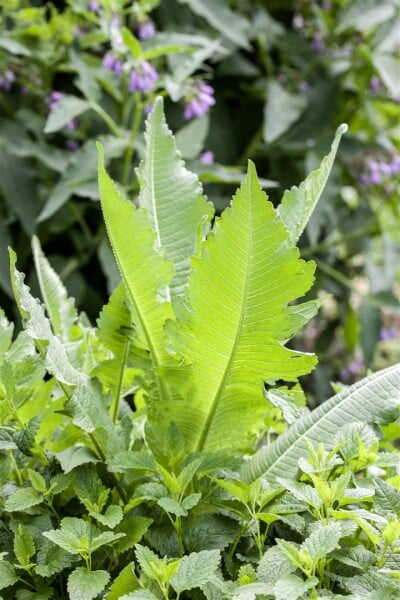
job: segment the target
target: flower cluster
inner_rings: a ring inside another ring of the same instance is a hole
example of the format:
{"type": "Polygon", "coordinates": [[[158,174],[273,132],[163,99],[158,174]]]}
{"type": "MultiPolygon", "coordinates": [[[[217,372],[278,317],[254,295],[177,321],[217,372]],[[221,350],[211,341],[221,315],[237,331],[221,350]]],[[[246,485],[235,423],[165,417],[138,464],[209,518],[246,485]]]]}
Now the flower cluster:
{"type": "Polygon", "coordinates": [[[4,74],[0,77],[0,88],[5,90],[6,91],[10,91],[13,84],[15,80],[15,76],[13,72],[10,70],[6,70],[4,74]]]}
{"type": "Polygon", "coordinates": [[[61,92],[57,91],[52,91],[48,97],[46,99],[47,106],[49,107],[50,111],[53,111],[58,107],[59,103],[64,96],[65,95],[61,92]]]}
{"type": "Polygon", "coordinates": [[[130,92],[147,92],[152,90],[158,78],[158,74],[156,70],[147,61],[143,60],[138,64],[136,68],[131,71],[129,78],[129,82],[128,87],[130,92]]]}
{"type": "Polygon", "coordinates": [[[123,61],[117,57],[111,52],[107,52],[104,56],[102,62],[102,67],[113,72],[118,76],[122,75],[123,67],[123,61]]]}
{"type": "Polygon", "coordinates": [[[97,12],[100,8],[100,3],[95,0],[90,0],[88,4],[88,10],[91,12],[97,12]]]}
{"type": "Polygon", "coordinates": [[[368,164],[368,171],[360,176],[360,183],[364,185],[379,185],[384,182],[384,179],[389,178],[400,173],[400,155],[394,155],[389,162],[381,161],[370,161],[368,164]]]}
{"type": "Polygon", "coordinates": [[[193,86],[186,98],[186,105],[184,111],[184,118],[187,120],[204,115],[215,103],[214,92],[214,88],[209,84],[203,81],[198,81],[193,86]]]}
{"type": "Polygon", "coordinates": [[[379,337],[380,341],[385,342],[396,339],[400,339],[400,330],[392,327],[392,328],[385,327],[380,330],[380,334],[379,337]]]}
{"type": "Polygon", "coordinates": [[[361,357],[357,357],[345,368],[341,369],[340,374],[341,379],[344,383],[348,383],[358,378],[361,374],[364,368],[364,362],[361,357]]]}

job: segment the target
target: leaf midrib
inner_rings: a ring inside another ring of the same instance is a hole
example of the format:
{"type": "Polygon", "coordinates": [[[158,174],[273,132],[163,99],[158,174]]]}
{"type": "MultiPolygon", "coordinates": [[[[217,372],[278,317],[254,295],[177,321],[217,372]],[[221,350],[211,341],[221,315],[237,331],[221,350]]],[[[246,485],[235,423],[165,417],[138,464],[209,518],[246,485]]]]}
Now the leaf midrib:
{"type": "MultiPolygon", "coordinates": [[[[248,295],[248,289],[251,272],[250,265],[250,250],[247,254],[246,276],[242,299],[240,315],[234,341],[230,355],[222,378],[208,415],[203,427],[195,452],[203,452],[210,431],[210,427],[215,415],[222,395],[225,388],[225,384],[231,371],[234,358],[236,355],[243,323],[246,305],[244,301],[248,295]]],[[[253,224],[253,208],[249,200],[250,207],[249,214],[249,239],[248,248],[252,246],[253,224]]],[[[250,190],[252,177],[249,174],[250,182],[250,190]]]]}

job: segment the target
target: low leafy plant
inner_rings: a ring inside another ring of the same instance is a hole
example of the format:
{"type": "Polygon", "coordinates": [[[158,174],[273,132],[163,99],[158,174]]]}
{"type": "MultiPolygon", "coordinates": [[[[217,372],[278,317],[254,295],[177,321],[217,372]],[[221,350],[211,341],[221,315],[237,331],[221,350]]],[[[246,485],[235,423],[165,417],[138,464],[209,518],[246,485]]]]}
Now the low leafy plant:
{"type": "Polygon", "coordinates": [[[124,197],[106,172],[99,144],[99,189],[106,228],[122,278],[93,327],[84,314],[79,314],[34,237],[32,249],[44,304],[33,297],[16,265],[16,255],[10,250],[12,285],[24,328],[13,341],[13,325],[0,315],[0,477],[2,485],[0,583],[5,598],[24,600],[62,599],[152,600],[174,598],[298,600],[332,598],[394,600],[400,594],[400,491],[399,454],[391,440],[398,437],[400,367],[390,367],[344,389],[310,413],[297,378],[313,369],[316,357],[290,349],[290,340],[319,309],[316,301],[298,302],[312,284],[315,265],[300,259],[296,244],[322,192],[345,127],[340,128],[328,156],[300,187],[289,190],[276,210],[261,189],[253,163],[229,207],[216,219],[195,175],[187,171],[165,121],[162,99],[157,100],[147,123],[145,155],[137,173],[140,183],[139,208],[124,197]]]}

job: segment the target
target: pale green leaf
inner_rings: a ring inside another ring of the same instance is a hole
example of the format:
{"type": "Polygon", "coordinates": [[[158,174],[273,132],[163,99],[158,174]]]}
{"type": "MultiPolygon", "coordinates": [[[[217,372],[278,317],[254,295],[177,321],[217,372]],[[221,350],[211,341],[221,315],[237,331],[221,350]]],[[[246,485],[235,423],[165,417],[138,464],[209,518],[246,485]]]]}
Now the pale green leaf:
{"type": "Polygon", "coordinates": [[[90,108],[90,104],[86,101],[71,95],[65,95],[60,100],[56,107],[50,113],[46,122],[44,130],[45,133],[53,133],[59,130],[72,120],[83,113],[90,108]]]}
{"type": "Polygon", "coordinates": [[[218,568],[220,561],[220,550],[205,550],[198,553],[193,553],[183,557],[174,576],[170,580],[171,585],[178,594],[183,591],[192,589],[198,587],[207,583],[218,568]]]}
{"type": "Polygon", "coordinates": [[[115,528],[118,533],[123,533],[126,535],[118,541],[117,548],[120,553],[124,552],[133,547],[136,543],[140,541],[154,520],[146,517],[135,516],[126,518],[115,528]]]}
{"type": "Polygon", "coordinates": [[[165,561],[158,557],[153,551],[146,547],[140,544],[136,544],[135,551],[136,558],[141,568],[147,577],[151,579],[156,579],[155,570],[156,568],[161,572],[165,569],[166,565],[165,561]]]}
{"type": "Polygon", "coordinates": [[[137,171],[141,187],[139,199],[140,205],[147,210],[149,220],[156,233],[156,247],[174,262],[175,275],[166,291],[166,299],[173,299],[178,295],[182,295],[187,282],[190,269],[189,257],[195,254],[200,230],[205,231],[213,215],[213,209],[202,194],[202,187],[196,176],[186,169],[176,145],[174,138],[166,123],[163,108],[163,100],[160,96],[156,101],[147,122],[145,136],[146,144],[144,158],[137,171]]]}
{"type": "Polygon", "coordinates": [[[122,521],[123,516],[123,512],[121,507],[117,505],[111,505],[107,507],[107,508],[104,514],[96,512],[90,512],[90,515],[94,517],[98,522],[112,529],[122,521]]]}
{"type": "Polygon", "coordinates": [[[121,538],[125,537],[125,533],[116,533],[109,531],[105,531],[100,534],[92,539],[90,543],[90,548],[92,552],[96,551],[99,548],[105,545],[113,544],[121,538]]]}
{"type": "Polygon", "coordinates": [[[19,578],[17,574],[13,565],[9,562],[5,560],[0,560],[0,590],[10,586],[17,582],[19,578]]]}
{"type": "Polygon", "coordinates": [[[305,581],[296,575],[288,575],[283,579],[279,579],[276,583],[274,587],[275,600],[296,600],[305,594],[311,589],[315,588],[318,583],[318,579],[314,577],[309,578],[305,581]]]}
{"type": "Polygon", "coordinates": [[[272,584],[281,578],[285,578],[295,570],[295,567],[284,554],[279,546],[273,546],[266,551],[261,559],[257,568],[257,578],[261,581],[272,584]]]}
{"type": "Polygon", "coordinates": [[[64,473],[68,473],[78,466],[89,463],[97,463],[98,459],[91,449],[85,446],[75,446],[68,448],[64,451],[56,454],[56,457],[59,462],[64,473]]]}
{"type": "Polygon", "coordinates": [[[142,56],[142,50],[141,45],[138,39],[134,36],[130,30],[123,26],[122,31],[122,39],[125,45],[130,51],[134,59],[140,59],[142,56]]]}
{"type": "Polygon", "coordinates": [[[70,599],[71,600],[90,600],[96,597],[105,587],[109,581],[110,577],[109,573],[103,570],[90,571],[83,567],[78,567],[69,575],[67,587],[70,599]]]}
{"type": "Polygon", "coordinates": [[[35,553],[35,546],[32,534],[28,528],[22,524],[19,524],[15,532],[14,539],[14,543],[13,547],[15,555],[18,561],[21,566],[27,566],[31,563],[31,559],[35,553]]]}
{"type": "Polygon", "coordinates": [[[319,522],[310,535],[302,544],[302,548],[308,550],[313,561],[317,562],[332,552],[339,547],[339,541],[343,534],[339,523],[335,522],[325,525],[319,522]]]}
{"type": "Polygon", "coordinates": [[[233,11],[228,8],[227,3],[222,0],[179,0],[181,3],[188,4],[193,12],[204,18],[208,23],[218,31],[226,38],[236,46],[249,49],[249,42],[247,38],[247,34],[250,30],[250,23],[241,15],[237,11],[233,11]]]}
{"type": "Polygon", "coordinates": [[[284,89],[276,80],[272,80],[268,85],[268,91],[264,111],[264,119],[263,136],[265,141],[269,144],[275,141],[289,129],[292,124],[298,120],[306,105],[306,101],[303,96],[291,94],[284,89]]]}
{"type": "Polygon", "coordinates": [[[43,535],[64,550],[69,553],[74,554],[79,554],[80,550],[80,538],[73,533],[69,531],[55,530],[44,532],[43,531],[43,535]]]}
{"type": "Polygon", "coordinates": [[[298,460],[300,456],[308,457],[306,439],[316,448],[322,441],[328,449],[334,445],[337,431],[347,423],[351,422],[378,423],[386,423],[395,420],[400,402],[400,365],[395,365],[371,375],[349,387],[325,402],[309,414],[304,416],[291,426],[287,432],[282,435],[272,444],[259,450],[252,459],[248,461],[243,469],[243,477],[247,480],[255,480],[263,474],[269,479],[273,479],[284,473],[287,477],[294,476],[298,468],[298,460]]]}
{"type": "Polygon", "coordinates": [[[400,490],[394,487],[380,478],[375,478],[374,483],[376,490],[375,501],[377,505],[383,512],[383,514],[391,512],[399,518],[400,518],[400,490]]]}
{"type": "Polygon", "coordinates": [[[52,326],[53,330],[56,335],[60,335],[63,340],[70,340],[71,336],[71,328],[77,316],[77,312],[72,298],[68,298],[67,292],[61,280],[49,263],[42,251],[39,240],[35,235],[32,240],[32,249],[36,272],[39,282],[40,288],[52,326]]]}
{"type": "Polygon", "coordinates": [[[250,162],[246,179],[234,198],[232,204],[215,223],[213,231],[203,244],[202,257],[192,259],[192,271],[185,299],[186,304],[180,312],[173,343],[177,352],[189,358],[192,364],[187,374],[184,400],[153,407],[159,410],[159,421],[167,419],[177,423],[190,449],[211,451],[229,446],[237,447],[244,443],[246,435],[260,428],[267,406],[263,394],[263,380],[278,380],[296,381],[299,375],[309,372],[315,364],[315,357],[284,348],[284,343],[294,332],[287,305],[308,290],[313,280],[313,264],[298,259],[298,249],[291,246],[287,232],[259,184],[254,167],[250,162]]]}
{"type": "Polygon", "coordinates": [[[183,509],[177,501],[169,497],[165,497],[158,500],[157,503],[164,511],[170,514],[173,514],[177,516],[187,516],[187,511],[183,509]]]}
{"type": "MultiPolygon", "coordinates": [[[[171,361],[165,346],[165,337],[164,328],[165,320],[173,318],[173,312],[170,304],[159,299],[158,294],[169,285],[173,275],[172,263],[160,255],[154,248],[157,235],[151,226],[144,209],[137,209],[119,193],[115,185],[105,171],[102,148],[99,144],[99,185],[102,209],[108,233],[115,256],[130,298],[137,324],[140,328],[150,351],[154,366],[158,367],[171,361]]],[[[162,396],[167,393],[159,381],[159,386],[162,390],[162,396]]]]}
{"type": "Polygon", "coordinates": [[[20,488],[11,496],[7,500],[5,504],[5,511],[10,512],[24,511],[27,509],[39,504],[43,501],[43,495],[38,493],[35,489],[31,488],[20,488]]]}
{"type": "Polygon", "coordinates": [[[13,335],[14,325],[8,321],[3,310],[0,307],[0,358],[7,352],[11,344],[13,335]]]}
{"type": "Polygon", "coordinates": [[[290,234],[292,241],[297,242],[305,228],[318,202],[325,187],[334,162],[341,138],[347,130],[347,125],[342,124],[337,130],[331,149],[328,155],[324,157],[318,170],[311,172],[299,187],[293,187],[285,192],[280,205],[278,211],[290,234]]]}

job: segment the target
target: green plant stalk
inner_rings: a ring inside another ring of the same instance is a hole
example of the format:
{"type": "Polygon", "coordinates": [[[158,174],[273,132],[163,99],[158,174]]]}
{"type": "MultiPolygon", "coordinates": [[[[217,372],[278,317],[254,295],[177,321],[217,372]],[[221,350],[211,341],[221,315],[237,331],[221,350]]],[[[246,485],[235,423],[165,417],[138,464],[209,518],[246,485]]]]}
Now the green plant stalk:
{"type": "Polygon", "coordinates": [[[339,245],[344,242],[362,237],[373,234],[378,232],[378,229],[375,223],[371,223],[366,226],[356,229],[331,240],[327,240],[313,246],[309,246],[301,249],[301,253],[302,257],[314,256],[316,252],[318,252],[322,250],[329,249],[334,246],[339,245]]]}
{"type": "Polygon", "coordinates": [[[14,467],[17,481],[20,487],[24,486],[23,485],[23,479],[17,463],[11,449],[7,450],[8,453],[11,461],[14,467]]]}
{"type": "Polygon", "coordinates": [[[118,137],[118,138],[122,138],[123,136],[122,130],[120,128],[117,124],[107,113],[100,105],[93,101],[91,101],[90,104],[91,107],[98,115],[108,126],[112,133],[118,137]]]}
{"type": "Polygon", "coordinates": [[[120,399],[123,377],[125,371],[125,367],[129,353],[130,345],[129,339],[127,339],[125,345],[123,359],[121,362],[119,373],[117,388],[113,397],[110,409],[110,413],[113,423],[115,424],[117,419],[119,407],[120,399]]]}
{"type": "Polygon", "coordinates": [[[143,111],[143,105],[139,97],[139,93],[135,93],[135,108],[131,128],[131,132],[129,138],[129,144],[124,157],[121,179],[124,186],[128,184],[129,180],[129,176],[130,168],[133,156],[135,150],[134,143],[136,137],[138,133],[143,111]]]}

